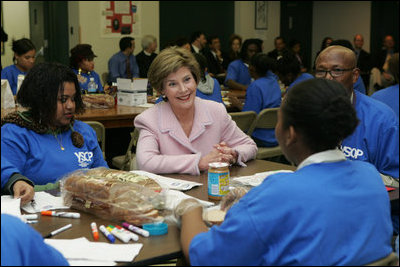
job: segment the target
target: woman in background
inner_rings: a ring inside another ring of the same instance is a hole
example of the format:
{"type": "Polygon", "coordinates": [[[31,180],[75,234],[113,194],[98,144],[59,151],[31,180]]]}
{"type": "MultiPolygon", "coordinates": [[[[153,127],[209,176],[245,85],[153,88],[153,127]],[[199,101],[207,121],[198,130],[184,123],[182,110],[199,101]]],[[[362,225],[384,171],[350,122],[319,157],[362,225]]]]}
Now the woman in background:
{"type": "Polygon", "coordinates": [[[25,76],[30,69],[34,66],[36,54],[36,49],[32,41],[26,38],[23,38],[12,42],[12,50],[14,53],[13,60],[14,64],[6,67],[1,71],[1,79],[7,79],[10,85],[13,95],[17,95],[18,76],[21,75],[25,76]]]}

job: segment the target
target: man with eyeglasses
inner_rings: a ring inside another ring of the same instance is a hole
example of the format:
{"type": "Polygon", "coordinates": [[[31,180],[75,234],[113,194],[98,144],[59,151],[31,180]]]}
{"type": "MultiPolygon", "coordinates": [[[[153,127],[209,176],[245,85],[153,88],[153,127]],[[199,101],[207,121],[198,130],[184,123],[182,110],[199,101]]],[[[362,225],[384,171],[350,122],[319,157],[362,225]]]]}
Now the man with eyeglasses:
{"type": "Polygon", "coordinates": [[[342,141],[341,148],[347,158],[355,160],[360,160],[367,161],[375,165],[375,166],[381,174],[395,178],[384,181],[388,184],[398,184],[399,172],[399,122],[394,112],[387,106],[353,89],[353,85],[357,81],[360,71],[356,66],[356,56],[354,52],[346,47],[333,45],[326,48],[319,55],[316,61],[315,77],[335,80],[341,83],[347,89],[352,102],[356,110],[358,118],[361,121],[352,135],[342,141]]]}

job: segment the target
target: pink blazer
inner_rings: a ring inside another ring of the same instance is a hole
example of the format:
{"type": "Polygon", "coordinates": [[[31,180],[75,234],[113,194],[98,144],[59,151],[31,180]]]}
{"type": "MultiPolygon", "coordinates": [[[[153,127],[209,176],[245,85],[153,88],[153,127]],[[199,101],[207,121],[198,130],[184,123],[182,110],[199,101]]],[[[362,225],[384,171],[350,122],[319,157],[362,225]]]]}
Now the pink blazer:
{"type": "Polygon", "coordinates": [[[154,173],[185,173],[193,175],[200,175],[198,165],[201,157],[207,154],[212,150],[214,145],[224,141],[238,152],[238,165],[247,166],[243,163],[256,157],[257,147],[254,141],[236,126],[236,124],[231,118],[223,105],[214,101],[206,100],[196,97],[195,102],[195,112],[192,130],[189,137],[187,137],[172,110],[169,103],[162,102],[143,112],[135,118],[134,125],[140,132],[139,138],[136,151],[136,158],[139,169],[154,173]]]}

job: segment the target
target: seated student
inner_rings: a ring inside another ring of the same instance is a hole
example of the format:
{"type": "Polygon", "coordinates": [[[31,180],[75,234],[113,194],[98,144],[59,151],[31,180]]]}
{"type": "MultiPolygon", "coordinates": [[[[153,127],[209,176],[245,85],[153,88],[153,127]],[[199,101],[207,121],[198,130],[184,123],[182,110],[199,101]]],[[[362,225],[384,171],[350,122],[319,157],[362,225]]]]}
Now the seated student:
{"type": "Polygon", "coordinates": [[[386,105],[369,97],[353,89],[353,85],[359,79],[359,69],[355,68],[356,64],[356,56],[353,51],[343,46],[331,45],[321,52],[316,61],[315,77],[335,80],[341,83],[348,90],[348,94],[357,112],[357,117],[361,122],[353,133],[343,140],[341,147],[347,158],[355,160],[367,161],[375,165],[379,172],[394,178],[398,181],[399,175],[399,123],[397,118],[393,111],[386,105]]]}
{"type": "Polygon", "coordinates": [[[91,48],[92,46],[88,44],[79,44],[72,48],[71,51],[70,62],[70,66],[74,72],[77,76],[80,87],[82,93],[91,93],[104,92],[104,90],[101,82],[100,77],[97,72],[94,71],[94,57],[98,57],[94,53],[91,48]],[[96,88],[89,88],[89,85],[92,80],[94,81],[96,88]]]}
{"type": "MultiPolygon", "coordinates": [[[[230,98],[232,103],[237,107],[243,111],[255,111],[258,115],[264,108],[272,108],[279,107],[281,103],[281,91],[278,83],[272,70],[275,69],[275,61],[266,54],[262,53],[258,53],[251,58],[249,69],[251,75],[254,80],[247,89],[245,102],[243,108],[240,107],[238,100],[232,97],[230,98]]],[[[256,128],[251,136],[259,147],[272,147],[278,145],[275,135],[274,130],[256,128]]]]}
{"type": "Polygon", "coordinates": [[[108,79],[109,79],[108,83],[116,82],[116,78],[126,78],[130,79],[139,77],[139,68],[137,64],[136,58],[133,54],[135,47],[135,39],[132,37],[122,37],[119,42],[120,51],[115,54],[109,59],[108,64],[109,75],[108,79]]]}
{"type": "Polygon", "coordinates": [[[308,73],[302,72],[301,71],[301,67],[298,60],[297,59],[293,54],[288,53],[282,57],[277,61],[277,72],[280,80],[287,88],[285,93],[286,93],[295,85],[305,80],[314,78],[314,76],[308,73]]]}
{"type": "Polygon", "coordinates": [[[147,35],[143,37],[141,42],[143,50],[139,53],[136,56],[137,63],[139,68],[140,78],[147,78],[147,76],[148,70],[152,62],[157,55],[155,52],[157,48],[157,40],[154,36],[150,35],[147,35]]]}
{"type": "Polygon", "coordinates": [[[69,266],[69,263],[61,253],[53,247],[45,243],[41,235],[31,227],[27,225],[18,218],[7,214],[1,214],[1,244],[2,248],[1,253],[1,265],[4,266],[69,266]]]}
{"type": "Polygon", "coordinates": [[[199,66],[192,53],[184,48],[171,47],[163,50],[156,58],[150,67],[148,75],[150,84],[162,95],[165,101],[143,112],[135,118],[134,125],[140,132],[136,152],[139,169],[155,173],[185,173],[193,175],[199,175],[201,171],[207,170],[209,162],[227,162],[242,165],[249,160],[255,158],[257,147],[253,140],[240,130],[231,118],[222,104],[196,97],[196,89],[200,80],[200,73],[199,66]]]}
{"type": "Polygon", "coordinates": [[[29,70],[34,66],[36,53],[36,49],[34,45],[28,38],[23,38],[12,42],[12,49],[14,53],[13,60],[15,64],[5,67],[1,72],[1,79],[7,79],[10,85],[13,95],[16,95],[17,91],[18,79],[18,75],[26,75],[29,70]]]}
{"type": "Polygon", "coordinates": [[[252,189],[229,209],[222,224],[208,229],[203,221],[201,203],[196,204],[187,199],[176,206],[175,213],[178,219],[181,215],[181,241],[183,253],[191,265],[227,266],[231,265],[260,266],[326,266],[347,265],[360,266],[385,257],[391,253],[392,226],[390,220],[390,201],[384,185],[376,168],[371,163],[347,160],[343,154],[337,147],[344,138],[353,132],[357,125],[356,113],[343,86],[334,81],[319,79],[311,79],[295,85],[284,99],[279,111],[276,135],[283,152],[288,159],[298,166],[296,172],[271,175],[258,186],[252,189]]]}
{"type": "Polygon", "coordinates": [[[10,177],[17,172],[32,182],[27,182],[28,189],[23,190],[33,190],[32,184],[43,185],[56,182],[66,174],[75,170],[84,168],[107,167],[94,130],[86,123],[74,119],[74,115],[84,112],[84,107],[77,77],[73,71],[66,66],[56,63],[41,63],[32,68],[25,78],[17,95],[17,102],[28,111],[11,113],[2,119],[1,136],[1,159],[7,159],[9,164],[1,166],[2,189],[9,188],[9,193],[20,195],[15,188],[16,180],[10,177]],[[11,169],[6,176],[6,168],[11,169]]]}
{"type": "Polygon", "coordinates": [[[240,59],[235,60],[230,63],[227,70],[227,74],[225,80],[225,85],[231,89],[238,90],[243,90],[245,91],[250,84],[252,80],[248,69],[248,65],[252,56],[260,52],[261,52],[261,47],[259,42],[255,39],[247,39],[243,44],[240,53],[240,59]]]}
{"type": "Polygon", "coordinates": [[[391,107],[398,117],[399,117],[399,53],[395,53],[391,58],[388,63],[389,67],[388,68],[388,73],[389,73],[393,76],[395,83],[395,85],[380,90],[371,95],[371,97],[384,103],[391,107]]]}
{"type": "MultiPolygon", "coordinates": [[[[355,53],[355,51],[350,41],[343,39],[340,39],[332,41],[330,45],[333,46],[333,45],[337,45],[349,48],[350,49],[355,53]]],[[[356,82],[353,87],[354,87],[354,90],[356,90],[364,94],[366,94],[366,89],[363,81],[360,75],[359,76],[356,82]]],[[[356,67],[356,65],[353,66],[356,67]]]]}

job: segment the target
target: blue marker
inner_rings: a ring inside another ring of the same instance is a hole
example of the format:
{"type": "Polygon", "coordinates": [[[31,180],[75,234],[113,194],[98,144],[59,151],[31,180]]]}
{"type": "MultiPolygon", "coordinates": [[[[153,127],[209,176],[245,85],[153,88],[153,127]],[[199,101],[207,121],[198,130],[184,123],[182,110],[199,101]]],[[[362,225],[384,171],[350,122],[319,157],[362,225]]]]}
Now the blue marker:
{"type": "Polygon", "coordinates": [[[101,225],[99,228],[99,229],[111,243],[114,243],[115,241],[115,239],[113,235],[106,229],[104,225],[101,225]]]}

